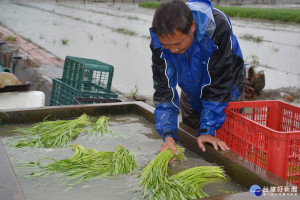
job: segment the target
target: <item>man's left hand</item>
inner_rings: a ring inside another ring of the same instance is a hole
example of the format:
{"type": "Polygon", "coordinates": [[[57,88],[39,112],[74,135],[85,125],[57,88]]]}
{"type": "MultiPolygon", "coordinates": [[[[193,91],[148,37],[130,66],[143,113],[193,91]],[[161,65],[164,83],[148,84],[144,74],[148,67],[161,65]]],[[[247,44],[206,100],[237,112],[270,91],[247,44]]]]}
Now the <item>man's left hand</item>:
{"type": "Polygon", "coordinates": [[[199,148],[200,148],[204,153],[206,149],[205,148],[204,143],[211,143],[214,147],[215,150],[218,150],[219,148],[220,147],[223,151],[228,150],[230,150],[228,146],[227,147],[226,143],[219,139],[213,136],[209,135],[202,135],[198,136],[197,140],[199,148]]]}

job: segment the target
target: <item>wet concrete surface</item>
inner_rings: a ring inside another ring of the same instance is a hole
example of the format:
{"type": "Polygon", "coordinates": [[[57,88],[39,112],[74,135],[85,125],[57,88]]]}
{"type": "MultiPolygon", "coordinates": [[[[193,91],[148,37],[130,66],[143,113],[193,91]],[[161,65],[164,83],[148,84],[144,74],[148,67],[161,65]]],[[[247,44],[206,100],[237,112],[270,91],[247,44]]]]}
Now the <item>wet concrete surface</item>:
{"type": "Polygon", "coordinates": [[[8,199],[19,200],[24,200],[24,198],[21,187],[20,186],[12,167],[8,157],[3,145],[1,141],[0,142],[0,161],[1,159],[0,166],[0,181],[1,179],[0,188],[0,193],[1,199],[5,199],[10,200],[8,199]]]}

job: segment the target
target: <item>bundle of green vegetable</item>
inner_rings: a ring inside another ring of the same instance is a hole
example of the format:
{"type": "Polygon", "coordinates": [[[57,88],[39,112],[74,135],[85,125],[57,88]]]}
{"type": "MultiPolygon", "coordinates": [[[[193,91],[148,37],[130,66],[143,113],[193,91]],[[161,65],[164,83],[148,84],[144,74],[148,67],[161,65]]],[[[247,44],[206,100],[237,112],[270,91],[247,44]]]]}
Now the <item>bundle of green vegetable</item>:
{"type": "Polygon", "coordinates": [[[130,173],[136,169],[136,162],[133,154],[127,149],[123,146],[119,145],[115,148],[115,152],[104,152],[106,151],[99,152],[95,149],[89,149],[89,150],[78,144],[76,144],[71,146],[74,152],[74,155],[68,159],[58,161],[54,159],[51,159],[55,162],[46,165],[42,165],[40,161],[36,163],[33,162],[27,163],[27,167],[37,165],[41,168],[37,173],[31,173],[30,176],[37,177],[50,175],[59,172],[65,175],[58,181],[62,182],[62,185],[67,185],[69,189],[74,185],[94,179],[101,177],[109,177],[113,175],[124,174],[130,173]]]}
{"type": "Polygon", "coordinates": [[[112,132],[110,128],[108,123],[109,117],[103,116],[101,116],[92,126],[90,130],[86,131],[86,136],[87,134],[88,138],[89,141],[94,140],[110,140],[120,138],[125,138],[126,136],[121,134],[112,132]]]}
{"type": "Polygon", "coordinates": [[[47,121],[36,123],[32,127],[19,129],[15,129],[15,131],[22,134],[21,137],[22,137],[16,145],[16,147],[20,147],[31,146],[50,148],[55,147],[64,147],[70,144],[73,138],[79,134],[85,126],[90,123],[87,115],[83,113],[83,115],[76,119],[72,120],[65,120],[47,121]]]}
{"type": "MultiPolygon", "coordinates": [[[[175,157],[169,149],[159,154],[144,168],[140,174],[141,178],[140,183],[143,188],[142,194],[144,198],[156,200],[165,199],[178,199],[185,200],[202,198],[208,196],[202,189],[204,185],[212,182],[218,180],[225,179],[224,171],[219,167],[204,166],[191,168],[181,172],[174,174],[168,167],[168,162],[175,157]]],[[[179,159],[177,156],[177,160],[181,160],[183,157],[182,149],[179,153],[179,159]]],[[[177,151],[181,149],[177,147],[177,151]]]]}
{"type": "Polygon", "coordinates": [[[168,178],[167,180],[161,188],[151,195],[149,199],[176,199],[176,197],[182,200],[186,200],[203,198],[209,196],[202,189],[205,184],[211,183],[215,181],[219,181],[223,179],[226,179],[222,168],[215,166],[201,166],[199,167],[194,167],[178,173],[168,178]]]}
{"type": "MultiPolygon", "coordinates": [[[[167,180],[169,175],[175,174],[169,169],[168,165],[170,160],[172,160],[175,156],[169,148],[168,150],[161,152],[139,173],[140,178],[140,184],[143,188],[144,190],[143,195],[146,196],[148,195],[149,191],[156,191],[160,189],[167,180]]],[[[184,159],[183,149],[177,146],[178,155],[176,157],[177,160],[180,161],[184,159]]]]}

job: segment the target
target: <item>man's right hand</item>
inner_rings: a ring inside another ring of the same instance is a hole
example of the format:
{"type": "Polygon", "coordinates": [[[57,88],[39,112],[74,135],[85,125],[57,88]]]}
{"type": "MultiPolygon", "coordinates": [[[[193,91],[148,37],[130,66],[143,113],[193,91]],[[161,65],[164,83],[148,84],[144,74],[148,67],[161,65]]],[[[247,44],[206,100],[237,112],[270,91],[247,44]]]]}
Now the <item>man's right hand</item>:
{"type": "MultiPolygon", "coordinates": [[[[161,147],[159,151],[160,152],[162,152],[168,149],[170,149],[173,153],[174,155],[178,155],[178,152],[175,145],[176,144],[175,140],[171,137],[166,137],[164,140],[164,142],[161,147]]],[[[174,157],[171,161],[170,159],[170,163],[174,162],[176,159],[176,157],[174,157]]]]}
{"type": "Polygon", "coordinates": [[[164,140],[164,142],[161,147],[159,151],[160,152],[162,152],[168,149],[169,149],[174,153],[172,154],[178,155],[177,148],[176,150],[175,144],[176,144],[175,140],[171,137],[166,137],[164,140]]]}

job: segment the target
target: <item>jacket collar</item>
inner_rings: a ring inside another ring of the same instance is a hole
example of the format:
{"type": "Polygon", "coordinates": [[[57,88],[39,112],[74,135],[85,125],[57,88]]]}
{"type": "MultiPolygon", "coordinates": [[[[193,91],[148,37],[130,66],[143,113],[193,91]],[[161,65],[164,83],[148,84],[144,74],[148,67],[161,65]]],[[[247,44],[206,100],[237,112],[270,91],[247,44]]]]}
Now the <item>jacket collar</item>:
{"type": "Polygon", "coordinates": [[[192,12],[194,20],[196,24],[195,37],[199,42],[203,39],[205,34],[207,34],[210,38],[213,36],[216,26],[213,15],[213,4],[208,0],[191,0],[186,3],[189,8],[192,12]]]}

